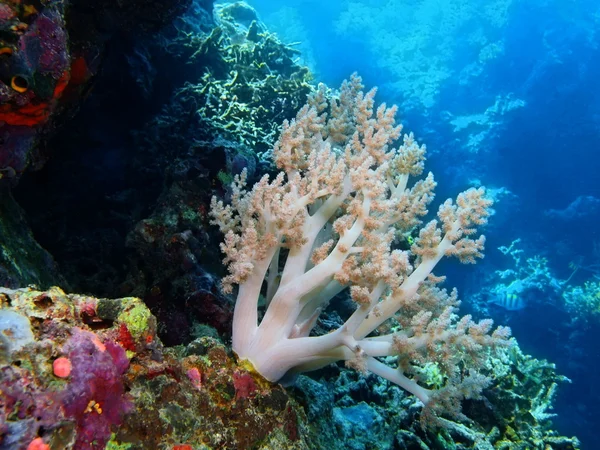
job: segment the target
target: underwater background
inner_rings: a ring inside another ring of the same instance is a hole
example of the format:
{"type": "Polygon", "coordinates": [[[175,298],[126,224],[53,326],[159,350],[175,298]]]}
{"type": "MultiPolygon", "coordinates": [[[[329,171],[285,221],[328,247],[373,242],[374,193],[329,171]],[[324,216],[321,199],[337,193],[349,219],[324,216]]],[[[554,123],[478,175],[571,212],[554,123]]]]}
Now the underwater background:
{"type": "MultiPolygon", "coordinates": [[[[126,418],[123,436],[149,432],[155,422],[168,420],[173,448],[188,449],[189,430],[205,428],[184,413],[188,409],[215,416],[203,405],[250,399],[258,388],[246,373],[236,372],[228,379],[213,367],[233,368],[225,353],[231,326],[232,302],[218,290],[223,271],[216,233],[206,214],[212,193],[228,194],[226,185],[245,167],[253,180],[269,170],[261,157],[272,145],[282,121],[293,117],[317,82],[336,88],[355,71],[368,89],[378,85],[378,101],[399,105],[399,121],[427,147],[427,170],[435,173],[438,201],[470,187],[486,186],[496,202],[486,233],[486,258],[471,267],[443,261],[441,270],[460,293],[462,312],[510,326],[523,353],[555,365],[558,388],[539,395],[555,406],[541,414],[561,436],[577,436],[583,448],[596,449],[600,393],[600,179],[600,4],[591,0],[531,0],[249,1],[247,5],[201,0],[155,2],[139,0],[126,7],[108,0],[90,2],[2,2],[0,21],[13,21],[12,6],[23,3],[18,19],[49,35],[47,48],[30,45],[37,56],[51,53],[57,62],[40,61],[28,70],[41,76],[30,87],[12,72],[34,61],[30,56],[17,66],[6,65],[0,48],[0,80],[35,104],[48,108],[42,119],[21,110],[0,109],[0,186],[3,190],[0,205],[1,285],[12,290],[33,284],[43,291],[53,286],[102,299],[103,317],[95,300],[68,299],[58,292],[43,294],[62,312],[71,300],[77,313],[68,325],[105,330],[128,351],[145,355],[127,382],[99,395],[118,406],[119,412],[90,425],[87,399],[72,416],[79,433],[94,431],[105,444],[124,413],[139,407],[139,399],[123,400],[124,392],[158,389],[153,380],[182,375],[192,391],[207,383],[215,393],[229,382],[230,397],[191,400],[187,392],[162,391],[145,404],[177,402],[178,408],[149,412],[144,426],[126,418]],[[156,320],[130,299],[121,306],[107,306],[105,298],[140,297],[156,320]],[[130,325],[122,311],[143,315],[147,332],[130,325]],[[69,69],[70,83],[60,90],[60,74],[69,69]],[[199,372],[215,374],[209,383],[199,372]]],[[[407,399],[384,386],[373,392],[364,380],[337,367],[302,379],[296,397],[314,423],[336,398],[335,427],[326,422],[342,448],[416,448],[386,442],[392,408],[410,409],[407,399]]],[[[288,407],[285,418],[264,415],[264,429],[283,429],[290,436],[303,433],[288,425],[299,420],[288,407]]],[[[0,431],[14,437],[14,448],[50,428],[51,419],[44,417],[34,431],[0,431]]],[[[95,337],[78,331],[65,347],[76,357],[81,348],[94,350],[95,337]]],[[[122,348],[106,357],[115,381],[126,372],[122,348]]],[[[270,392],[266,406],[276,411],[285,390],[270,392]]],[[[92,362],[81,370],[106,375],[104,366],[92,362]]],[[[1,90],[0,103],[23,105],[1,90]]],[[[256,438],[236,435],[239,448],[259,448],[240,444],[256,438]]],[[[74,448],[103,448],[78,439],[74,448]]],[[[12,305],[31,304],[15,293],[12,305]]],[[[51,331],[46,340],[59,340],[63,333],[51,331]]],[[[2,380],[16,381],[20,368],[2,380]]]]}

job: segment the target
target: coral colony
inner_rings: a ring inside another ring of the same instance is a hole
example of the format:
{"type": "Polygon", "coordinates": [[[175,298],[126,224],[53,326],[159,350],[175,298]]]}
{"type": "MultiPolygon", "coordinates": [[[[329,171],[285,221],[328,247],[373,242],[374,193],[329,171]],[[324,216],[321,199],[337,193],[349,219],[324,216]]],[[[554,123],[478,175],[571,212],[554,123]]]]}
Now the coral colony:
{"type": "Polygon", "coordinates": [[[458,304],[456,290],[449,293],[437,285],[444,279],[431,273],[443,256],[456,256],[462,263],[473,263],[482,256],[484,236],[476,237],[478,226],[485,225],[491,203],[483,189],[471,189],[460,194],[455,203],[448,199],[438,208],[438,219],[421,224],[434,195],[435,184],[432,174],[408,187],[409,178],[423,173],[425,148],[416,143],[411,134],[401,134],[402,127],[395,124],[396,107],[381,105],[374,111],[375,88],[365,94],[358,75],[342,85],[338,98],[328,99],[322,85],[292,122],[286,122],[271,156],[280,172],[272,181],[266,175],[248,191],[244,172],[235,178],[230,206],[212,198],[212,219],[226,236],[222,248],[230,274],[223,279],[224,291],[232,292],[234,283],[239,285],[233,323],[233,350],[268,380],[277,381],[287,374],[313,370],[339,360],[362,372],[369,371],[386,378],[417,396],[431,413],[443,412],[459,415],[460,398],[476,398],[489,381],[475,370],[486,362],[487,350],[508,345],[510,330],[501,326],[491,333],[492,320],[474,323],[469,315],[459,319],[454,313],[458,304]],[[320,336],[311,335],[321,313],[332,298],[347,288],[357,308],[339,328],[320,336]],[[449,380],[441,390],[430,390],[416,383],[414,376],[428,362],[435,363],[449,380]],[[261,320],[258,315],[259,297],[264,283],[267,308],[261,320]],[[418,237],[402,251],[397,244],[419,227],[418,237]],[[397,356],[397,370],[376,358],[397,356]],[[391,145],[402,136],[402,143],[397,149],[391,145]]]}

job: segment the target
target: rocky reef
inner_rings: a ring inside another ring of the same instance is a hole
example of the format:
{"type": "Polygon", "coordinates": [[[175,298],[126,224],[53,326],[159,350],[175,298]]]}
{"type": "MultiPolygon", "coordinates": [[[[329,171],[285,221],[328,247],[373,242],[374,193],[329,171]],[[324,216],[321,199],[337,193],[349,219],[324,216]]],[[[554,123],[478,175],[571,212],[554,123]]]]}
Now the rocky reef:
{"type": "Polygon", "coordinates": [[[0,293],[0,353],[2,389],[0,393],[0,448],[33,448],[32,443],[42,441],[47,448],[100,449],[107,448],[134,449],[156,448],[173,449],[203,449],[250,448],[265,449],[362,448],[376,442],[382,448],[422,448],[577,449],[577,440],[559,436],[552,430],[549,412],[557,384],[562,381],[551,364],[525,356],[516,347],[506,351],[511,364],[491,363],[497,373],[495,381],[485,392],[486,401],[471,401],[464,407],[475,420],[459,423],[446,420],[442,430],[426,430],[419,426],[420,408],[417,401],[389,383],[365,378],[345,369],[331,368],[322,371],[319,381],[302,375],[291,391],[268,382],[244,365],[238,365],[227,347],[218,338],[203,336],[185,346],[165,347],[157,336],[158,321],[138,298],[130,297],[112,300],[65,293],[57,287],[47,290],[1,288],[0,293]]]}
{"type": "Polygon", "coordinates": [[[229,351],[221,342],[209,337],[200,338],[183,347],[165,348],[156,335],[157,321],[141,301],[133,297],[111,300],[79,295],[67,295],[57,287],[44,292],[31,289],[14,290],[3,288],[0,294],[0,336],[2,389],[0,393],[0,449],[33,448],[31,443],[41,439],[50,449],[223,448],[307,448],[305,438],[307,425],[303,411],[282,387],[268,383],[245,368],[237,366],[229,351]]]}

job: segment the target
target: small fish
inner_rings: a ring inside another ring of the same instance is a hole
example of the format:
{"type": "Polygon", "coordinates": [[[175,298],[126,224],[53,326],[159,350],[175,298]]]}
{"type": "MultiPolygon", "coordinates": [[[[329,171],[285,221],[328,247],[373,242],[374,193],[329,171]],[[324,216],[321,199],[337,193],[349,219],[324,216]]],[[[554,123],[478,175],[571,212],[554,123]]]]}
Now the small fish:
{"type": "Polygon", "coordinates": [[[489,297],[488,302],[501,307],[509,311],[515,311],[520,310],[526,307],[527,303],[525,294],[527,290],[522,280],[514,280],[511,284],[501,291],[493,293],[489,293],[489,297]]]}
{"type": "Polygon", "coordinates": [[[523,298],[523,297],[517,294],[508,292],[509,291],[504,291],[494,295],[489,301],[489,302],[499,306],[509,311],[516,311],[525,308],[527,304],[523,298]]]}

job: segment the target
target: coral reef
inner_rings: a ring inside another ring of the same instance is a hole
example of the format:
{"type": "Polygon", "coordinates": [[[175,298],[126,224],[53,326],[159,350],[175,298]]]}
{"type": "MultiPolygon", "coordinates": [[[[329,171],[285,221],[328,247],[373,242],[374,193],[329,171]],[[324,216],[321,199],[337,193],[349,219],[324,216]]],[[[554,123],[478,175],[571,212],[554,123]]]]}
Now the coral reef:
{"type": "MultiPolygon", "coordinates": [[[[213,22],[210,2],[193,1],[188,14],[174,21],[172,26],[153,34],[137,34],[135,38],[110,41],[115,51],[104,58],[102,76],[94,79],[94,89],[68,129],[57,133],[45,146],[53,155],[43,173],[32,173],[22,181],[15,195],[27,212],[38,242],[53,255],[73,290],[108,296],[136,295],[142,297],[165,324],[160,334],[168,345],[190,341],[194,325],[207,311],[215,319],[208,321],[222,331],[228,329],[228,306],[219,294],[210,272],[220,273],[217,251],[205,216],[213,189],[227,190],[223,183],[245,168],[256,175],[262,170],[261,161],[249,144],[255,142],[266,151],[280,121],[296,114],[295,105],[303,103],[310,88],[308,71],[294,61],[295,53],[267,31],[247,5],[222,6],[213,22]],[[244,113],[238,116],[219,109],[218,103],[244,113]],[[217,118],[209,105],[220,111],[217,118]],[[207,82],[204,95],[198,92],[207,82]],[[218,100],[225,94],[229,100],[218,100]],[[244,88],[246,81],[253,89],[244,88]]],[[[109,23],[120,26],[136,18],[125,15],[129,5],[116,10],[102,9],[109,23]]],[[[93,43],[94,27],[78,30],[76,42],[93,43]]],[[[164,5],[169,13],[159,21],[167,21],[174,1],[164,5]]],[[[88,59],[80,68],[92,71],[88,59]]]]}
{"type": "Polygon", "coordinates": [[[437,449],[441,448],[468,449],[496,448],[501,449],[579,449],[580,445],[577,439],[561,436],[551,429],[551,414],[546,411],[552,408],[557,385],[569,380],[557,375],[553,365],[525,355],[516,346],[506,351],[505,362],[495,361],[492,365],[498,372],[489,388],[484,389],[483,400],[469,400],[464,407],[475,420],[462,423],[444,419],[445,427],[432,434],[418,425],[420,408],[414,397],[408,396],[396,387],[372,375],[364,377],[344,369],[330,368],[322,370],[318,375],[319,382],[306,376],[299,377],[295,394],[306,410],[308,419],[312,425],[310,435],[317,448],[338,448],[361,449],[374,445],[381,449],[437,449]]]}
{"type": "Polygon", "coordinates": [[[567,287],[563,293],[564,305],[567,312],[571,318],[576,324],[588,327],[592,324],[598,325],[600,321],[600,282],[589,280],[581,285],[571,285],[567,287]]]}
{"type": "Polygon", "coordinates": [[[313,89],[309,82],[312,77],[307,67],[301,66],[294,62],[299,53],[292,48],[284,45],[259,22],[256,12],[243,2],[216,7],[217,26],[208,37],[192,45],[198,46],[191,60],[200,59],[211,50],[209,54],[214,61],[211,65],[214,70],[206,73],[196,85],[187,85],[179,91],[178,95],[194,99],[198,106],[198,115],[218,133],[260,153],[270,150],[277,136],[279,125],[283,120],[291,118],[304,103],[307,96],[313,89]]]}
{"type": "Polygon", "coordinates": [[[560,435],[552,429],[551,418],[556,415],[551,412],[559,383],[571,382],[568,378],[557,374],[555,365],[523,354],[519,348],[516,346],[506,350],[504,355],[505,361],[491,360],[490,367],[494,374],[492,384],[484,394],[489,404],[474,402],[465,407],[477,418],[476,433],[473,433],[473,444],[477,441],[482,432],[494,449],[514,449],[547,448],[569,450],[579,448],[580,444],[577,438],[570,438],[560,435]]]}
{"type": "MultiPolygon", "coordinates": [[[[47,0],[0,2],[0,185],[18,188],[0,191],[0,375],[0,449],[191,449],[426,448],[578,448],[577,441],[553,432],[549,413],[557,383],[564,381],[551,365],[522,355],[516,346],[494,359],[477,355],[487,386],[473,398],[460,402],[464,413],[470,417],[438,418],[446,427],[436,432],[421,428],[422,403],[378,376],[361,374],[331,364],[315,373],[319,381],[300,375],[297,389],[285,389],[260,377],[248,363],[236,361],[228,345],[233,305],[221,292],[216,280],[223,273],[217,254],[217,238],[209,226],[208,201],[213,192],[229,201],[236,192],[227,186],[244,171],[251,183],[273,168],[270,151],[284,119],[292,119],[313,90],[309,71],[298,62],[301,55],[268,31],[252,8],[242,2],[218,5],[213,16],[212,0],[47,0]],[[66,293],[52,285],[107,297],[129,296],[115,300],[66,293]],[[22,176],[27,167],[37,169],[44,165],[46,170],[22,176]],[[37,245],[25,220],[33,223],[37,245]],[[12,199],[28,207],[26,215],[12,199]]],[[[424,56],[418,51],[400,78],[403,85],[415,74],[422,89],[408,92],[407,106],[436,102],[447,60],[438,60],[424,72],[414,70],[424,56]]],[[[418,381],[427,393],[448,384],[448,368],[435,363],[412,364],[408,382],[418,381]]],[[[478,125],[519,105],[506,96],[480,116],[456,112],[454,126],[478,125]]],[[[537,257],[527,272],[516,271],[514,276],[549,288],[545,261],[537,257]]],[[[324,335],[345,324],[335,311],[326,311],[314,328],[324,335]]],[[[398,233],[402,252],[419,245],[418,229],[398,233]]],[[[482,66],[502,51],[501,43],[488,42],[482,51],[482,66]]],[[[574,284],[565,293],[576,304],[588,290],[574,284]]],[[[351,316],[353,309],[340,298],[333,301],[351,316]]],[[[471,382],[462,360],[458,364],[463,381],[471,382]]],[[[441,321],[422,322],[433,334],[441,321]]],[[[476,74],[480,67],[471,67],[463,75],[476,74]]],[[[457,299],[452,293],[446,306],[454,306],[457,299]]],[[[397,326],[379,332],[399,332],[397,326]]],[[[425,354],[416,352],[417,363],[425,354]]],[[[382,364],[394,361],[378,357],[382,364]]]]}
{"type": "Polygon", "coordinates": [[[314,88],[308,82],[313,78],[307,68],[296,63],[297,52],[281,42],[262,25],[253,9],[243,2],[219,5],[215,11],[216,26],[208,33],[198,30],[179,34],[168,49],[173,52],[179,51],[191,63],[203,68],[196,81],[190,79],[177,91],[165,112],[152,121],[139,135],[139,144],[149,152],[168,149],[166,157],[186,158],[186,152],[208,147],[225,149],[225,167],[218,168],[234,175],[246,168],[253,174],[256,166],[255,154],[267,152],[276,140],[279,125],[283,120],[292,118],[314,88]]]}
{"type": "Polygon", "coordinates": [[[1,341],[0,448],[25,449],[32,443],[63,449],[150,448],[222,448],[307,449],[304,412],[282,387],[271,384],[236,364],[222,344],[211,338],[198,339],[186,347],[165,349],[156,335],[157,321],[136,297],[113,300],[66,294],[56,287],[44,292],[30,289],[13,290],[2,288],[0,292],[0,332],[5,340],[1,341]]]}
{"type": "Polygon", "coordinates": [[[293,62],[294,51],[280,42],[261,25],[254,10],[242,2],[231,5],[222,5],[215,10],[216,26],[209,32],[180,33],[169,50],[181,52],[203,69],[196,82],[188,82],[176,92],[167,106],[136,135],[138,149],[135,164],[147,176],[153,174],[165,180],[157,205],[147,218],[139,221],[127,236],[127,246],[132,250],[129,276],[120,288],[144,298],[155,314],[172,324],[161,335],[169,345],[189,341],[192,324],[188,317],[200,317],[224,333],[229,334],[232,308],[219,294],[218,286],[209,272],[221,273],[208,224],[208,200],[214,187],[227,194],[229,181],[244,170],[253,178],[262,171],[260,154],[272,147],[281,121],[294,115],[313,88],[308,83],[310,75],[307,69],[293,62]]]}
{"type": "Polygon", "coordinates": [[[0,40],[0,133],[2,144],[0,150],[0,184],[14,184],[30,163],[35,162],[40,156],[31,154],[39,136],[57,106],[57,101],[62,95],[70,79],[70,56],[68,50],[68,35],[66,31],[64,15],[65,6],[63,1],[52,1],[43,3],[29,2],[22,5],[18,2],[0,3],[0,29],[2,33],[0,40]]]}
{"type": "Polygon", "coordinates": [[[420,409],[416,400],[389,383],[333,366],[321,371],[318,382],[302,375],[292,393],[268,382],[243,365],[237,365],[223,344],[211,337],[199,338],[185,347],[164,348],[156,335],[157,321],[137,298],[126,298],[113,300],[66,294],[58,288],[42,291],[27,289],[14,290],[2,288],[0,292],[0,350],[2,390],[0,394],[0,448],[24,449],[33,443],[62,449],[145,448],[183,448],[220,449],[228,448],[295,449],[324,448],[362,448],[377,441],[380,448],[441,448],[474,449],[485,443],[501,449],[551,448],[569,450],[578,448],[577,440],[559,436],[551,430],[549,412],[557,384],[565,379],[555,374],[554,365],[525,356],[515,347],[506,352],[507,361],[490,362],[495,374],[494,382],[484,391],[484,400],[469,400],[464,407],[475,420],[462,424],[444,419],[446,427],[441,434],[427,432],[418,425],[420,409]]]}

